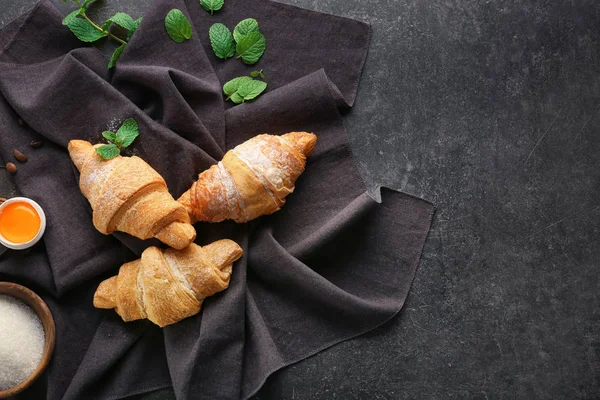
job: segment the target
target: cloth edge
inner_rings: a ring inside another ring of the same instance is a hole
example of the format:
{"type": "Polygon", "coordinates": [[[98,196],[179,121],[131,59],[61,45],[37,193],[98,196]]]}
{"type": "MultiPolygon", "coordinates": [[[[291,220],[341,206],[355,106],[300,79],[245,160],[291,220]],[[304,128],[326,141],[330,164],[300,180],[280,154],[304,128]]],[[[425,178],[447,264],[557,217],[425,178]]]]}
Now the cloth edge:
{"type": "Polygon", "coordinates": [[[245,396],[239,397],[243,400],[247,400],[254,395],[263,387],[266,382],[275,372],[309,358],[336,345],[363,335],[380,327],[395,318],[403,309],[417,272],[420,265],[424,247],[428,237],[435,213],[435,208],[432,203],[416,197],[390,188],[384,187],[385,189],[398,194],[418,199],[426,203],[429,209],[429,213],[427,221],[424,225],[427,229],[423,241],[415,269],[410,280],[409,291],[399,308],[389,316],[376,325],[365,330],[350,335],[345,337],[334,340],[314,350],[310,351],[303,355],[283,363],[272,369],[266,375],[259,385],[245,396]]]}
{"type": "MultiPolygon", "coordinates": [[[[15,31],[4,47],[0,49],[0,62],[5,63],[1,61],[6,52],[13,44],[16,39],[20,34],[25,26],[36,12],[46,0],[42,0],[37,2],[34,6],[24,13],[17,17],[6,25],[1,29],[0,28],[0,33],[7,27],[18,20],[25,15],[26,16],[15,31]]],[[[10,64],[9,62],[5,64],[10,64]]]]}

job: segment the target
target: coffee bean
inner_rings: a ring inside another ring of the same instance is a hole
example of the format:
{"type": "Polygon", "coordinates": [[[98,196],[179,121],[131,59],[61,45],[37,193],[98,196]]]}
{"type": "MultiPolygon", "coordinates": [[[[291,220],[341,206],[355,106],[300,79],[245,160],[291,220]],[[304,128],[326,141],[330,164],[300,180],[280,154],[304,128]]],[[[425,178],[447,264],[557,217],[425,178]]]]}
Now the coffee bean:
{"type": "Polygon", "coordinates": [[[17,171],[17,167],[14,163],[8,162],[5,167],[8,172],[12,174],[16,173],[17,171]]]}
{"type": "Polygon", "coordinates": [[[18,150],[14,148],[13,152],[14,158],[23,163],[27,161],[27,156],[18,150]]]}

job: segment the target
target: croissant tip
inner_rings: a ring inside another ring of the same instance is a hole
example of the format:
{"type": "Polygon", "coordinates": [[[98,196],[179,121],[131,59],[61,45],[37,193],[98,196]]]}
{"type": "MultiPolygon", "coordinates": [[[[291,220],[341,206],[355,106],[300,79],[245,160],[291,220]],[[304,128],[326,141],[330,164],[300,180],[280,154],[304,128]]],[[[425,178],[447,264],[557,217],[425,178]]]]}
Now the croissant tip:
{"type": "Polygon", "coordinates": [[[219,269],[223,269],[243,256],[243,250],[235,241],[228,239],[221,239],[202,247],[213,257],[214,265],[218,265],[219,269]]]}
{"type": "Polygon", "coordinates": [[[307,157],[311,155],[316,145],[317,137],[314,133],[310,132],[291,132],[282,136],[289,141],[296,149],[302,153],[307,157]]]}
{"type": "Polygon", "coordinates": [[[109,309],[116,308],[117,276],[114,276],[101,282],[96,291],[93,300],[93,304],[95,308],[109,309]]]}
{"type": "Polygon", "coordinates": [[[92,145],[90,142],[83,140],[71,140],[68,144],[68,151],[71,158],[78,170],[80,170],[87,157],[87,154],[92,145]]]}
{"type": "Polygon", "coordinates": [[[196,239],[196,232],[194,228],[190,223],[186,222],[175,221],[165,227],[154,236],[159,239],[159,240],[173,248],[179,250],[186,248],[196,239]]]}

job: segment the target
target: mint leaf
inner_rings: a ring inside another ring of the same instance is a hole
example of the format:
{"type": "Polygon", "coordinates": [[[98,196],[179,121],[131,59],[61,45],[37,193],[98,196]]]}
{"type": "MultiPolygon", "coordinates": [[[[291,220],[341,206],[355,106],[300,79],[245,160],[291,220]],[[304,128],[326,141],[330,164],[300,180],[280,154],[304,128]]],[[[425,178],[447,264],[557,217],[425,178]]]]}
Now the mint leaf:
{"type": "Polygon", "coordinates": [[[95,148],[95,150],[103,159],[108,160],[117,157],[120,153],[120,149],[114,144],[111,144],[107,145],[103,145],[95,148]]]}
{"type": "Polygon", "coordinates": [[[244,101],[251,100],[255,98],[261,94],[267,88],[267,83],[263,81],[255,80],[249,80],[251,81],[245,81],[238,89],[236,93],[244,99],[244,101]]]}
{"type": "Polygon", "coordinates": [[[181,43],[185,41],[186,39],[190,39],[192,35],[192,28],[190,23],[186,17],[183,12],[177,9],[170,10],[165,19],[165,27],[168,33],[172,40],[176,42],[181,43]]]}
{"type": "Polygon", "coordinates": [[[76,18],[68,23],[68,27],[79,40],[86,42],[93,42],[105,36],[104,33],[97,30],[86,20],[78,18],[76,18]]]}
{"type": "Polygon", "coordinates": [[[249,75],[254,78],[259,77],[262,79],[266,78],[265,77],[263,73],[263,72],[262,68],[260,71],[252,71],[249,75]]]}
{"type": "Polygon", "coordinates": [[[132,144],[132,143],[139,134],[139,128],[137,122],[131,118],[124,121],[122,125],[118,130],[116,134],[116,143],[123,147],[127,147],[132,144]]]}
{"type": "Polygon", "coordinates": [[[113,16],[110,19],[112,22],[128,30],[128,31],[136,29],[135,22],[132,17],[127,14],[122,12],[118,12],[113,16]]]}
{"type": "Polygon", "coordinates": [[[266,48],[266,40],[263,34],[259,32],[251,32],[241,38],[237,43],[236,50],[238,54],[238,58],[241,58],[244,63],[249,64],[255,64],[260,58],[263,55],[266,48]]]}
{"type": "Polygon", "coordinates": [[[243,96],[242,98],[238,93],[234,93],[229,99],[234,103],[236,104],[240,104],[244,102],[243,96]]]}
{"type": "Polygon", "coordinates": [[[212,48],[216,56],[222,59],[225,59],[229,57],[233,57],[235,53],[235,46],[232,34],[230,30],[224,25],[220,23],[217,23],[212,25],[209,31],[209,36],[212,48]]]}
{"type": "Polygon", "coordinates": [[[77,18],[78,14],[79,16],[81,12],[81,9],[78,9],[70,13],[63,19],[62,23],[63,25],[68,26],[71,21],[77,18]]]}
{"type": "Polygon", "coordinates": [[[102,134],[102,136],[108,140],[110,142],[114,143],[116,139],[116,135],[114,132],[110,131],[104,131],[102,134]]]}
{"type": "Polygon", "coordinates": [[[135,20],[133,29],[129,30],[127,37],[127,40],[128,42],[139,27],[141,23],[143,18],[141,16],[139,19],[135,20]]]}
{"type": "Polygon", "coordinates": [[[267,88],[267,83],[259,80],[255,80],[247,76],[244,76],[235,78],[227,82],[223,87],[223,91],[227,96],[226,100],[230,100],[236,104],[238,104],[248,100],[252,100],[262,93],[267,88]]]}
{"type": "Polygon", "coordinates": [[[110,19],[107,19],[101,27],[102,30],[104,31],[108,31],[113,21],[109,18],[110,19]]]}
{"type": "Polygon", "coordinates": [[[239,43],[243,36],[245,36],[251,32],[259,32],[259,27],[258,22],[254,18],[249,18],[243,20],[238,23],[234,29],[233,34],[235,41],[239,43]]]}
{"type": "Polygon", "coordinates": [[[127,44],[123,44],[116,49],[115,50],[112,55],[108,65],[108,69],[110,69],[114,67],[117,61],[120,56],[126,45],[127,44]]]}
{"type": "Polygon", "coordinates": [[[242,77],[235,78],[229,81],[224,84],[223,89],[224,93],[228,96],[228,98],[233,96],[233,94],[237,92],[239,88],[244,82],[253,80],[251,78],[246,76],[242,76],[242,77]]]}
{"type": "Polygon", "coordinates": [[[211,15],[212,15],[214,11],[218,11],[222,8],[224,4],[224,0],[200,0],[200,4],[203,9],[211,13],[211,15]]]}

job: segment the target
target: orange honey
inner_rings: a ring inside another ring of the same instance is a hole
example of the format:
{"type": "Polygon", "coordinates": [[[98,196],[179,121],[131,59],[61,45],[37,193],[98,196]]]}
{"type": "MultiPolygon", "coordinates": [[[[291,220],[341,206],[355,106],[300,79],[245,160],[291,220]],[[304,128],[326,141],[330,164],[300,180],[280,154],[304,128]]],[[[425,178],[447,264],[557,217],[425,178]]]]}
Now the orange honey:
{"type": "Polygon", "coordinates": [[[0,235],[10,242],[17,243],[24,243],[33,239],[37,234],[41,226],[41,218],[33,206],[25,202],[17,202],[6,205],[0,212],[0,235]]]}

